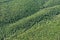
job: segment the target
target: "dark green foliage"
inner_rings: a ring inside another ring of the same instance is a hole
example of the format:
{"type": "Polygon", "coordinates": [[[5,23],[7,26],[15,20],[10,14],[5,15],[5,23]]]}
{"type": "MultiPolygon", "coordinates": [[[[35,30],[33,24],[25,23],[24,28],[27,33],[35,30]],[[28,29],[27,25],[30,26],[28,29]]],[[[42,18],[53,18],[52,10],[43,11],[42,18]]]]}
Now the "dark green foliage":
{"type": "Polygon", "coordinates": [[[59,34],[60,30],[59,31],[60,27],[59,28],[60,24],[60,18],[59,20],[60,16],[60,0],[1,0],[3,1],[0,0],[0,40],[59,40],[59,39],[58,37],[57,39],[57,35],[59,38],[60,37],[60,36],[58,35],[60,35],[60,34],[59,34]],[[55,37],[56,35],[56,38],[55,37]]]}

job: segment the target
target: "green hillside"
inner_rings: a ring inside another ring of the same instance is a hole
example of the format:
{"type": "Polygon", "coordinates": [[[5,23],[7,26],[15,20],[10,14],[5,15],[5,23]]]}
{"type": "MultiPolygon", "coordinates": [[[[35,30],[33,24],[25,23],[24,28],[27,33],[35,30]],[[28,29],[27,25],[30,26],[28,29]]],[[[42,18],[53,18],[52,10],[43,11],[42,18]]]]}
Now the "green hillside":
{"type": "Polygon", "coordinates": [[[0,40],[60,40],[60,0],[0,0],[0,40]]]}

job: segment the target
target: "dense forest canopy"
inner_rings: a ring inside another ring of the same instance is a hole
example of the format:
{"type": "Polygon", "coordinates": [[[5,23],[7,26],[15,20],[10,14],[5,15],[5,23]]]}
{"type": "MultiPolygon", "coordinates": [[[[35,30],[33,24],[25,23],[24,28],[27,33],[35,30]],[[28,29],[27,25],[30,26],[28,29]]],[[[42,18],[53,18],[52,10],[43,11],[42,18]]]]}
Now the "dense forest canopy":
{"type": "Polygon", "coordinates": [[[60,0],[0,0],[0,40],[60,40],[60,0]]]}

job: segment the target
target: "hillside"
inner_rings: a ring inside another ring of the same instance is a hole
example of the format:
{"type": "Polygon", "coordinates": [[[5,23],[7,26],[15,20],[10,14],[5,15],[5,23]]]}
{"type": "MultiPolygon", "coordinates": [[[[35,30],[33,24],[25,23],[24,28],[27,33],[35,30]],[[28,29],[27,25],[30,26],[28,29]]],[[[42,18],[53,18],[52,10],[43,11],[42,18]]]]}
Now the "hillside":
{"type": "Polygon", "coordinates": [[[60,40],[60,0],[0,0],[0,40],[60,40]]]}

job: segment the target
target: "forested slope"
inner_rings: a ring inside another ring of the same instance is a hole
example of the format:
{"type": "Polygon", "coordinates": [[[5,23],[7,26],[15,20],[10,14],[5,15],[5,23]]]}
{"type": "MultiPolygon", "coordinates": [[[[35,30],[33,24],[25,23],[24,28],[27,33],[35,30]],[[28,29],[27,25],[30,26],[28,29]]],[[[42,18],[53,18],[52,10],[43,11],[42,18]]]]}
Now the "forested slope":
{"type": "Polygon", "coordinates": [[[1,0],[3,1],[0,0],[0,40],[60,40],[60,0],[1,0]]]}

